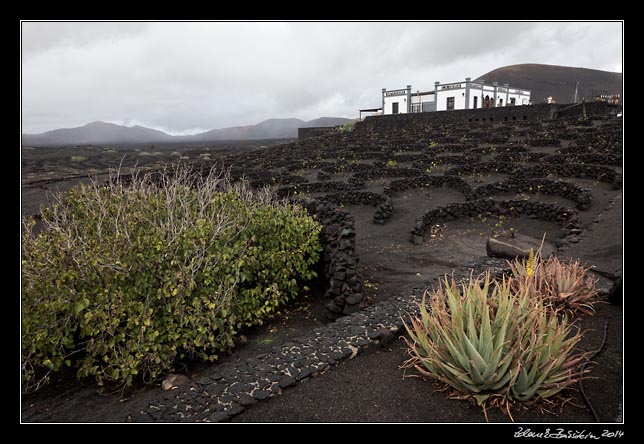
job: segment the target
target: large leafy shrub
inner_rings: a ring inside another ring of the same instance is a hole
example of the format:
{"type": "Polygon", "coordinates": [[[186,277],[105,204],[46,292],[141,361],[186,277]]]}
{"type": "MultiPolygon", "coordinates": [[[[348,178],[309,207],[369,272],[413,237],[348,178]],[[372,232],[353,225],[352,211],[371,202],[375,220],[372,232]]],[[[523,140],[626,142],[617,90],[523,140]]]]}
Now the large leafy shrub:
{"type": "Polygon", "coordinates": [[[509,406],[516,401],[523,402],[551,397],[584,377],[577,369],[583,355],[575,354],[573,348],[581,338],[581,333],[573,330],[566,318],[559,319],[557,314],[545,308],[541,300],[534,298],[529,287],[522,287],[513,292],[508,281],[496,282],[491,287],[489,273],[483,281],[471,278],[460,290],[454,281],[442,283],[438,289],[430,294],[429,311],[424,297],[420,307],[420,316],[411,319],[410,325],[404,324],[410,337],[407,341],[411,357],[407,365],[453,389],[453,395],[460,398],[474,398],[481,406],[492,405],[504,406],[509,413],[509,406]]]}
{"type": "Polygon", "coordinates": [[[239,328],[260,323],[282,303],[297,296],[303,282],[316,276],[312,266],[317,262],[321,248],[318,239],[321,226],[300,207],[273,201],[266,192],[252,192],[242,186],[233,186],[224,178],[211,174],[205,179],[197,178],[182,168],[170,174],[135,176],[127,183],[115,179],[109,186],[79,185],[43,211],[44,230],[35,235],[32,230],[33,222],[26,222],[22,240],[22,369],[26,385],[34,389],[47,380],[47,374],[64,366],[75,366],[79,377],[92,376],[101,384],[107,381],[129,384],[137,377],[150,381],[169,369],[175,359],[187,357],[215,360],[218,353],[230,347],[235,333],[239,328]]]}

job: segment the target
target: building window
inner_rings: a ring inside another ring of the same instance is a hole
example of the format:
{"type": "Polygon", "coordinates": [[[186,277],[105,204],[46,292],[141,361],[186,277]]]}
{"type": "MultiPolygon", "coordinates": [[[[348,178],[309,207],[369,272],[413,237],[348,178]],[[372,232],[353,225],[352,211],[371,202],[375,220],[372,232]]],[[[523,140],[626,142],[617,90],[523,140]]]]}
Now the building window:
{"type": "Polygon", "coordinates": [[[477,109],[478,105],[478,96],[474,96],[473,108],[476,109],[477,109]]]}
{"type": "Polygon", "coordinates": [[[411,106],[411,112],[413,113],[417,113],[421,112],[421,103],[412,103],[411,106]]]}
{"type": "Polygon", "coordinates": [[[455,102],[455,97],[448,97],[447,100],[447,105],[446,109],[449,110],[454,110],[455,102]]]}
{"type": "Polygon", "coordinates": [[[422,112],[428,112],[432,111],[431,106],[433,105],[429,102],[423,102],[422,105],[422,112]]]}
{"type": "Polygon", "coordinates": [[[394,102],[393,104],[392,102],[392,114],[398,114],[399,112],[399,104],[398,102],[394,102]]]}

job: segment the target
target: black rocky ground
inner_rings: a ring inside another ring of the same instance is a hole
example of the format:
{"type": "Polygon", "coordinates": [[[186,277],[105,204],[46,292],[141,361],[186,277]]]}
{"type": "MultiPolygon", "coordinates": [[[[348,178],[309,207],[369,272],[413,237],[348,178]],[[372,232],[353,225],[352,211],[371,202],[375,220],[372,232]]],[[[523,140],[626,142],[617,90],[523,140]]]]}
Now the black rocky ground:
{"type": "MultiPolygon", "coordinates": [[[[429,383],[400,384],[402,372],[394,365],[403,361],[400,351],[401,318],[413,313],[419,296],[446,272],[462,278],[490,267],[499,272],[506,262],[484,258],[486,238],[516,231],[539,239],[545,234],[561,255],[580,259],[597,270],[604,298],[622,272],[622,121],[602,115],[589,121],[569,120],[431,125],[430,121],[402,121],[370,119],[357,125],[355,131],[221,155],[195,151],[190,160],[197,169],[208,171],[215,160],[229,168],[234,178],[248,180],[253,186],[268,186],[278,195],[299,201],[323,223],[324,266],[320,300],[311,302],[307,309],[317,316],[293,316],[278,328],[275,323],[259,330],[257,343],[213,366],[199,368],[191,383],[166,392],[156,388],[124,400],[101,398],[88,386],[75,391],[67,385],[23,398],[23,421],[219,421],[232,419],[243,421],[371,421],[474,422],[482,420],[480,410],[430,394],[429,383]],[[414,395],[412,403],[428,413],[411,415],[401,403],[407,390],[417,391],[426,386],[424,397],[414,395]],[[331,393],[324,401],[336,400],[338,406],[320,405],[312,409],[304,399],[319,396],[320,390],[331,393]],[[286,330],[295,325],[290,334],[271,336],[271,328],[286,330]],[[369,396],[365,388],[379,394],[368,406],[361,406],[369,396]],[[365,367],[382,361],[383,371],[367,371],[365,367]],[[394,407],[381,401],[389,398],[399,403],[394,407]],[[326,381],[339,381],[335,390],[326,381]]],[[[589,351],[600,343],[605,321],[610,321],[610,333],[603,356],[593,370],[606,390],[589,389],[602,410],[602,421],[612,422],[620,419],[622,392],[622,312],[620,306],[599,307],[597,316],[581,319],[587,331],[582,347],[589,351]]],[[[23,213],[32,214],[38,209],[36,191],[61,176],[35,161],[39,169],[23,164],[23,213]]],[[[517,419],[528,422],[585,422],[593,419],[577,395],[577,407],[566,406],[555,418],[530,410],[517,419]]],[[[158,163],[178,155],[157,156],[158,163]]],[[[82,176],[64,178],[69,185],[82,176]]],[[[507,421],[507,417],[493,416],[492,420],[507,421]]]]}

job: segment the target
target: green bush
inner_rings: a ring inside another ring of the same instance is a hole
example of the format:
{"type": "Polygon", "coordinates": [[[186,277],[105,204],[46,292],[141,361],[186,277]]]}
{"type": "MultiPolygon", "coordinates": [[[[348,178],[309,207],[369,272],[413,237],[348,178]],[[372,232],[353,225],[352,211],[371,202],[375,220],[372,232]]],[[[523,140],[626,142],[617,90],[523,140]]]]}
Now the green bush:
{"type": "Polygon", "coordinates": [[[447,281],[431,294],[430,311],[426,306],[424,298],[420,306],[420,317],[411,319],[410,325],[405,325],[411,339],[407,341],[411,357],[406,366],[415,368],[421,373],[452,389],[454,397],[475,399],[484,409],[488,405],[500,406],[509,413],[510,404],[548,398],[578,382],[584,375],[577,370],[583,355],[575,354],[574,348],[581,338],[581,332],[574,330],[566,318],[559,318],[530,293],[531,287],[523,286],[514,291],[510,282],[495,282],[492,288],[488,273],[484,281],[470,279],[460,290],[454,282],[447,281]]]}
{"type": "Polygon", "coordinates": [[[356,123],[356,121],[349,121],[341,126],[340,129],[341,132],[351,132],[354,130],[356,123]]]}
{"type": "Polygon", "coordinates": [[[196,357],[210,361],[233,344],[233,336],[239,328],[262,323],[280,305],[297,296],[303,282],[315,277],[312,267],[317,261],[321,250],[318,239],[321,226],[300,207],[272,201],[267,193],[255,193],[213,175],[198,180],[182,169],[173,175],[134,177],[128,186],[117,180],[109,186],[83,185],[76,187],[43,211],[44,230],[35,236],[31,229],[34,223],[26,222],[22,240],[22,369],[27,389],[35,389],[48,380],[48,375],[64,366],[76,366],[78,377],[94,376],[100,385],[108,381],[129,384],[138,376],[147,382],[166,372],[176,359],[196,357]]]}

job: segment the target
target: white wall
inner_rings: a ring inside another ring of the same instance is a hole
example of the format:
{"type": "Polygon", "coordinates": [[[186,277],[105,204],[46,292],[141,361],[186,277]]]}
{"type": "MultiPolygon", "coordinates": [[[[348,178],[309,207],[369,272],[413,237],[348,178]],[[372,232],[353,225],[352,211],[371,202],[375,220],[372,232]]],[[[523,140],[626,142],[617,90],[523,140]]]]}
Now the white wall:
{"type": "Polygon", "coordinates": [[[437,111],[442,111],[447,110],[447,97],[454,97],[454,110],[465,109],[465,87],[457,89],[442,90],[438,89],[437,106],[437,111]]]}
{"type": "Polygon", "coordinates": [[[398,113],[401,114],[407,113],[407,108],[406,95],[400,95],[398,96],[390,96],[384,98],[384,107],[383,111],[384,115],[393,113],[393,103],[399,103],[398,108],[398,113]]]}
{"type": "Polygon", "coordinates": [[[470,89],[470,109],[473,109],[474,96],[478,96],[477,105],[477,109],[483,108],[483,105],[485,96],[489,96],[490,100],[494,107],[499,107],[499,99],[503,99],[503,104],[500,106],[506,106],[506,92],[497,92],[496,104],[494,101],[494,86],[483,85],[485,86],[481,89],[470,89]]]}

